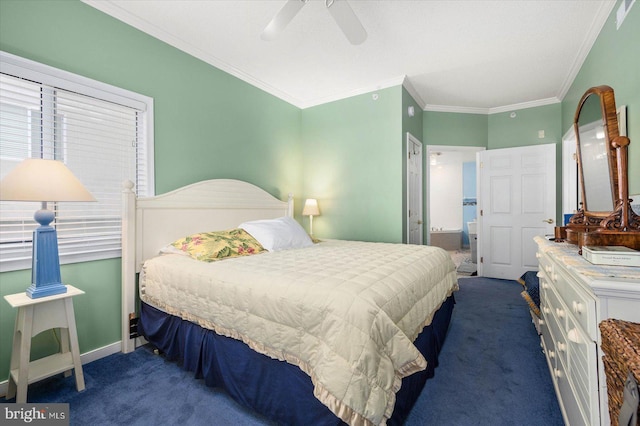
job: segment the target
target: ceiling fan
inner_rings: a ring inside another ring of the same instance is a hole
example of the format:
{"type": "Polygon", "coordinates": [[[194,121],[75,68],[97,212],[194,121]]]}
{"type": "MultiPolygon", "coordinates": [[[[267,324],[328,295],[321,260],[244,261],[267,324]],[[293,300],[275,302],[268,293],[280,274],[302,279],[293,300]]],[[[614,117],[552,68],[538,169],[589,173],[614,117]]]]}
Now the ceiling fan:
{"type": "MultiPolygon", "coordinates": [[[[357,45],[363,43],[367,37],[366,31],[346,0],[325,0],[325,5],[331,15],[352,45],[357,45]]],[[[270,41],[276,38],[309,0],[288,0],[285,4],[266,27],[261,34],[262,40],[270,41]]]]}

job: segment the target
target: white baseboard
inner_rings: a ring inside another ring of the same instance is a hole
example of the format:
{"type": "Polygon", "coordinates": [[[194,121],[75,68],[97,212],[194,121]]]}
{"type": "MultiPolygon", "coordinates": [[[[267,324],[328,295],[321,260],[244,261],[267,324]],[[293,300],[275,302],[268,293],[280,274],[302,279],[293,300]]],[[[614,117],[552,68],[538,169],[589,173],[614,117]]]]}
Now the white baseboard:
{"type": "MultiPolygon", "coordinates": [[[[81,354],[81,363],[84,365],[97,360],[113,354],[117,353],[121,351],[121,340],[97,349],[81,354]]],[[[3,397],[7,394],[8,380],[3,380],[5,381],[0,382],[0,396],[3,397]]]]}

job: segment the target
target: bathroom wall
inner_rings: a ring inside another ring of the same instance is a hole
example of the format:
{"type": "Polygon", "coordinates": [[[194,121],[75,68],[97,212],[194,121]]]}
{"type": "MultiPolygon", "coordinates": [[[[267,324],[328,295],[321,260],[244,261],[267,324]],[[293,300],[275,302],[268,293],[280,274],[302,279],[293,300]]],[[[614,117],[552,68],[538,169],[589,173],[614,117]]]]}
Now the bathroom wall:
{"type": "Polygon", "coordinates": [[[463,182],[463,228],[462,243],[464,247],[469,246],[469,232],[467,223],[475,220],[477,217],[476,180],[477,182],[476,171],[476,165],[475,161],[467,161],[462,164],[463,182]]]}
{"type": "Polygon", "coordinates": [[[462,203],[463,193],[463,153],[452,151],[436,151],[429,153],[429,191],[428,191],[430,211],[429,229],[438,229],[458,230],[462,229],[463,215],[462,203]]]}
{"type": "Polygon", "coordinates": [[[467,222],[472,221],[476,216],[476,167],[475,158],[477,150],[482,148],[455,146],[433,146],[427,146],[428,182],[429,230],[462,230],[462,245],[469,248],[469,236],[467,222]]]}

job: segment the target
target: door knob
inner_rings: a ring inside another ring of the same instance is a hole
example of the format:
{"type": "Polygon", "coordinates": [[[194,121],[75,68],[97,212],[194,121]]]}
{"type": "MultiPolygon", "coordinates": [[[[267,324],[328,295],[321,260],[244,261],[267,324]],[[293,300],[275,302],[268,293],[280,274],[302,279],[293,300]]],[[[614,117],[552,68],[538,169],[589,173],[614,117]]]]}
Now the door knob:
{"type": "Polygon", "coordinates": [[[552,219],[547,219],[542,221],[545,222],[549,224],[555,223],[554,222],[554,220],[552,219]]]}

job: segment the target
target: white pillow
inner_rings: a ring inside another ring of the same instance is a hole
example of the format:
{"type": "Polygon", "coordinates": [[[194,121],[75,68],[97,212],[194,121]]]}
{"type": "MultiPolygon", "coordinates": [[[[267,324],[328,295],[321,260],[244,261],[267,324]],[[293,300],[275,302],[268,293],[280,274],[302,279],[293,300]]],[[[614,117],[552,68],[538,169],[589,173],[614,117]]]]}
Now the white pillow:
{"type": "Polygon", "coordinates": [[[256,239],[267,251],[276,251],[297,248],[309,247],[313,245],[312,240],[302,227],[291,217],[287,216],[270,220],[259,220],[242,223],[239,227],[243,229],[256,239]]]}

